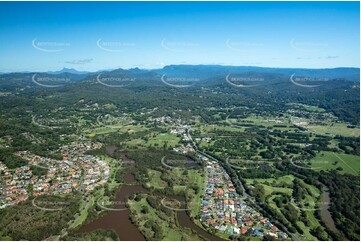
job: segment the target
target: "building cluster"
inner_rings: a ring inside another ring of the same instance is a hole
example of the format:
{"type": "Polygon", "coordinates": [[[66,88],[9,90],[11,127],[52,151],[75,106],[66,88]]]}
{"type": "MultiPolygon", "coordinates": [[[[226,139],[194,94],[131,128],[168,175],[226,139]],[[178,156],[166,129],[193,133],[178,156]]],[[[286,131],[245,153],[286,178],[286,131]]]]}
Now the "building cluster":
{"type": "Polygon", "coordinates": [[[101,145],[91,142],[79,142],[64,146],[59,150],[64,157],[60,160],[52,159],[35,155],[27,151],[18,152],[15,154],[22,158],[28,160],[29,164],[15,169],[12,173],[4,164],[0,162],[0,171],[1,175],[0,186],[0,208],[15,204],[26,199],[31,195],[36,196],[62,194],[69,193],[75,190],[83,188],[88,191],[92,190],[96,187],[104,185],[107,181],[109,177],[109,166],[103,161],[91,155],[86,154],[87,150],[99,148],[101,145]],[[45,175],[34,175],[33,169],[46,169],[45,175]]]}
{"type": "MultiPolygon", "coordinates": [[[[175,128],[170,130],[170,134],[181,136],[183,141],[188,142],[192,140],[192,139],[188,133],[187,131],[191,129],[192,128],[188,125],[177,124],[175,128]]],[[[195,152],[194,148],[193,147],[190,143],[188,143],[185,145],[183,144],[178,147],[173,148],[174,151],[179,153],[186,154],[186,153],[195,152]]]]}
{"type": "Polygon", "coordinates": [[[291,115],[291,119],[308,119],[309,121],[316,122],[329,121],[333,122],[337,122],[338,120],[338,118],[331,113],[325,112],[309,111],[305,110],[293,109],[289,109],[285,112],[287,112],[287,114],[291,115]]]}
{"type": "Polygon", "coordinates": [[[212,138],[210,137],[203,137],[201,138],[195,138],[195,141],[198,142],[204,142],[208,143],[212,141],[212,138]]]}
{"type": "Polygon", "coordinates": [[[194,147],[193,149],[192,145],[189,144],[185,145],[182,144],[181,146],[173,148],[173,151],[184,154],[189,153],[195,152],[194,147]]]}
{"type": "Polygon", "coordinates": [[[163,117],[154,118],[150,117],[149,120],[150,121],[162,124],[171,124],[175,121],[169,116],[161,116],[163,117]]]}
{"type": "Polygon", "coordinates": [[[11,172],[5,164],[0,161],[0,180],[1,178],[0,187],[0,209],[10,205],[13,205],[25,200],[28,199],[27,187],[32,181],[32,172],[28,166],[24,166],[17,168],[15,172],[17,173],[14,180],[11,172]],[[24,177],[24,179],[18,180],[18,177],[24,177]]]}
{"type": "Polygon", "coordinates": [[[175,128],[170,130],[170,133],[176,135],[182,135],[187,134],[187,130],[191,128],[189,127],[191,126],[187,125],[178,124],[175,128]]]}
{"type": "Polygon", "coordinates": [[[206,189],[205,187],[201,203],[200,220],[206,227],[210,227],[218,231],[218,232],[236,236],[241,235],[262,237],[266,234],[275,238],[283,239],[287,239],[287,234],[282,232],[265,217],[248,205],[236,191],[234,186],[229,176],[223,168],[215,161],[210,161],[205,157],[201,157],[207,164],[206,189]]]}

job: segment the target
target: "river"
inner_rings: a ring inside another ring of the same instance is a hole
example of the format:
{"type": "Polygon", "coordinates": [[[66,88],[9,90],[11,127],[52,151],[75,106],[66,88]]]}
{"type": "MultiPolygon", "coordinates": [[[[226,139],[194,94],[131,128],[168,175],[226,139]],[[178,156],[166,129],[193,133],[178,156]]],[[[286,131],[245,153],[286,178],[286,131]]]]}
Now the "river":
{"type": "Polygon", "coordinates": [[[195,224],[188,214],[187,212],[185,198],[184,196],[173,195],[169,195],[171,196],[166,197],[172,200],[176,200],[181,204],[180,208],[181,209],[177,211],[177,219],[180,226],[183,227],[189,228],[193,230],[199,234],[197,235],[199,235],[207,240],[212,241],[223,241],[224,239],[218,237],[207,232],[195,224]]]}
{"type": "MultiPolygon", "coordinates": [[[[130,195],[140,192],[145,193],[149,193],[149,191],[140,185],[123,185],[119,190],[116,195],[115,203],[110,210],[106,212],[103,216],[89,223],[82,226],[76,233],[80,234],[94,231],[98,229],[113,229],[117,234],[121,241],[143,241],[145,238],[129,218],[130,210],[126,209],[125,202],[130,195]]],[[[180,226],[190,228],[206,239],[209,240],[224,240],[207,232],[195,224],[184,209],[181,211],[177,211],[177,219],[180,226]]],[[[130,170],[129,172],[124,175],[124,180],[129,184],[136,183],[135,177],[130,170]]],[[[169,196],[169,198],[180,200],[184,205],[184,197],[178,196],[169,196]]],[[[129,163],[135,163],[127,161],[129,163]]]]}
{"type": "MultiPolygon", "coordinates": [[[[131,221],[129,217],[130,210],[126,209],[125,204],[126,201],[129,196],[135,193],[142,192],[146,193],[148,191],[140,185],[123,185],[119,190],[116,195],[115,201],[119,201],[113,205],[112,209],[119,209],[107,211],[105,215],[95,220],[90,223],[83,226],[76,233],[84,233],[93,231],[99,229],[111,229],[115,230],[118,236],[121,241],[125,240],[130,241],[141,241],[145,240],[144,236],[141,233],[137,228],[131,221]]],[[[126,173],[125,178],[126,182],[135,182],[134,176],[130,173],[126,173]]]]}
{"type": "Polygon", "coordinates": [[[334,221],[331,214],[329,210],[330,202],[331,204],[330,194],[326,186],[324,184],[322,188],[322,193],[319,206],[320,208],[320,215],[322,220],[329,229],[335,232],[339,232],[335,225],[334,221]]]}

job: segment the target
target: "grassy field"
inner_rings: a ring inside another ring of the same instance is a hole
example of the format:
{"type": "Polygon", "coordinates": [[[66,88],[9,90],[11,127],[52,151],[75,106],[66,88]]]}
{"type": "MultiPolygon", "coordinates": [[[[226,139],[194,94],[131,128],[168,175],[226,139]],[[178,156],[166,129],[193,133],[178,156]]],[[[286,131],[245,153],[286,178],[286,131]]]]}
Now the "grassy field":
{"type": "Polygon", "coordinates": [[[246,179],[246,183],[249,184],[254,185],[254,184],[256,181],[262,185],[264,187],[265,191],[265,195],[267,196],[271,194],[273,193],[271,192],[279,192],[284,193],[290,195],[292,195],[292,189],[286,187],[282,187],[281,183],[292,184],[292,182],[295,177],[292,175],[287,175],[274,179],[276,178],[262,179],[246,179]],[[268,185],[264,184],[266,183],[270,185],[268,185]]]}
{"type": "Polygon", "coordinates": [[[202,126],[201,131],[202,134],[208,134],[214,132],[215,130],[228,131],[238,132],[242,132],[246,129],[242,127],[232,127],[228,125],[225,121],[225,126],[219,125],[213,125],[215,124],[210,125],[202,126]]]}
{"type": "Polygon", "coordinates": [[[189,202],[189,206],[190,212],[191,217],[194,217],[200,213],[201,205],[201,200],[203,188],[205,180],[205,176],[202,176],[202,172],[205,173],[205,170],[190,170],[188,174],[189,174],[189,179],[191,183],[197,184],[200,189],[199,189],[198,193],[194,195],[192,200],[189,202]]]}
{"type": "MultiPolygon", "coordinates": [[[[202,173],[206,171],[198,169],[190,169],[186,170],[186,174],[184,173],[185,169],[171,169],[169,176],[174,177],[174,181],[184,181],[184,176],[188,177],[185,179],[186,183],[175,183],[172,187],[174,194],[181,194],[186,193],[186,197],[191,200],[186,201],[191,213],[191,217],[194,217],[199,214],[201,205],[201,201],[202,191],[204,184],[204,176],[202,173]],[[194,189],[191,188],[192,185],[197,185],[199,189],[197,193],[194,192],[194,189]]],[[[146,184],[148,187],[152,187],[162,189],[170,189],[167,183],[161,179],[161,172],[156,170],[148,169],[148,174],[150,181],[146,184]]]]}
{"type": "Polygon", "coordinates": [[[148,174],[149,178],[150,178],[150,182],[146,183],[147,187],[153,187],[157,189],[162,189],[166,187],[167,187],[167,183],[161,179],[161,172],[156,170],[149,169],[147,170],[148,174]]]}
{"type": "MultiPolygon", "coordinates": [[[[261,116],[256,116],[254,115],[243,119],[238,119],[232,118],[228,119],[225,123],[239,125],[243,125],[248,124],[256,126],[263,126],[268,128],[272,128],[275,130],[288,131],[292,131],[297,130],[294,125],[289,123],[289,117],[286,116],[282,117],[261,116]],[[281,126],[283,127],[278,127],[281,126]]],[[[243,130],[247,127],[245,126],[244,128],[240,127],[237,127],[238,131],[242,131],[243,128],[243,130]]]]}
{"type": "Polygon", "coordinates": [[[351,136],[355,137],[360,136],[360,129],[358,128],[348,128],[346,123],[333,123],[335,124],[330,123],[324,123],[327,124],[323,126],[319,125],[308,125],[304,127],[315,133],[324,135],[325,134],[338,135],[347,136],[351,136]]]}
{"type": "Polygon", "coordinates": [[[172,147],[177,146],[180,140],[180,138],[174,135],[166,133],[160,133],[155,137],[148,140],[148,142],[146,142],[146,145],[151,146],[157,145],[159,146],[163,146],[166,142],[167,144],[167,145],[172,147]]]}
{"type": "Polygon", "coordinates": [[[263,184],[262,184],[265,190],[265,194],[266,196],[269,195],[274,192],[279,192],[284,193],[290,195],[292,195],[292,189],[288,188],[272,186],[267,185],[263,184]]]}
{"type": "Polygon", "coordinates": [[[214,145],[215,141],[206,142],[204,141],[200,141],[199,146],[198,144],[199,148],[203,149],[208,147],[212,147],[214,145]]]}
{"type": "Polygon", "coordinates": [[[317,156],[311,160],[311,167],[316,170],[334,170],[341,166],[342,170],[338,172],[343,174],[346,173],[352,174],[358,176],[359,176],[360,172],[360,157],[359,157],[355,155],[344,154],[340,154],[332,152],[328,152],[324,151],[320,153],[317,156]]]}
{"type": "Polygon", "coordinates": [[[106,127],[100,127],[89,130],[85,130],[84,133],[86,135],[91,138],[92,137],[94,137],[96,135],[106,134],[108,133],[117,132],[118,129],[115,129],[110,127],[104,126],[106,127]]]}
{"type": "Polygon", "coordinates": [[[106,134],[115,132],[128,133],[132,133],[140,131],[147,130],[147,128],[143,125],[138,125],[128,124],[123,126],[120,122],[120,124],[112,125],[107,125],[93,128],[89,129],[85,129],[83,132],[83,134],[91,138],[92,137],[93,137],[96,135],[106,134]]]}
{"type": "Polygon", "coordinates": [[[280,183],[284,182],[287,183],[291,183],[294,179],[295,177],[292,175],[288,175],[284,176],[276,178],[259,179],[246,179],[247,183],[252,184],[254,184],[254,181],[258,181],[260,183],[266,183],[264,182],[273,183],[273,182],[280,183]]]}
{"type": "Polygon", "coordinates": [[[141,146],[145,145],[145,140],[140,138],[136,139],[133,139],[126,142],[124,143],[130,146],[141,146]]]}
{"type": "Polygon", "coordinates": [[[303,110],[311,112],[316,112],[321,113],[326,111],[325,109],[321,108],[320,108],[316,106],[307,105],[298,103],[291,103],[293,104],[288,104],[291,106],[296,109],[303,110]]]}
{"type": "Polygon", "coordinates": [[[75,228],[83,223],[86,219],[88,215],[88,210],[94,203],[94,197],[91,197],[89,200],[85,209],[77,218],[74,222],[72,226],[71,227],[71,228],[75,228]]]}
{"type": "MultiPolygon", "coordinates": [[[[317,200],[321,193],[320,190],[313,186],[308,184],[302,183],[311,193],[311,195],[306,195],[304,199],[294,204],[297,210],[306,210],[307,218],[311,225],[307,226],[301,221],[297,222],[297,223],[304,232],[304,235],[298,234],[302,241],[303,240],[318,240],[310,234],[310,230],[320,225],[319,221],[315,217],[315,207],[317,203],[317,200]]],[[[295,177],[292,175],[287,175],[278,178],[260,179],[246,179],[247,184],[255,184],[256,181],[264,187],[265,191],[265,196],[267,199],[266,203],[281,214],[282,214],[280,209],[273,200],[275,197],[279,197],[281,195],[271,194],[274,192],[280,192],[292,197],[293,189],[286,187],[279,187],[283,184],[292,184],[295,177]]]]}
{"type": "Polygon", "coordinates": [[[162,233],[164,236],[163,240],[168,241],[183,240],[185,235],[190,240],[201,240],[197,235],[192,234],[186,229],[180,228],[182,227],[172,226],[172,224],[158,216],[159,211],[156,210],[149,205],[145,198],[142,198],[138,203],[135,200],[129,201],[130,209],[137,212],[135,213],[139,215],[139,222],[138,227],[142,233],[149,233],[149,229],[144,226],[145,222],[150,219],[155,221],[162,229],[162,233]],[[148,213],[146,214],[142,213],[141,211],[143,207],[148,207],[148,213]]]}
{"type": "Polygon", "coordinates": [[[308,187],[312,194],[313,195],[306,195],[306,196],[301,203],[297,204],[298,210],[301,211],[301,209],[304,209],[307,215],[307,220],[311,223],[307,227],[303,222],[299,221],[297,223],[304,232],[304,234],[302,237],[308,240],[315,240],[314,236],[310,234],[310,230],[319,226],[320,226],[320,222],[316,219],[315,215],[315,211],[317,203],[317,198],[321,195],[321,191],[315,187],[314,186],[303,183],[304,186],[308,187]]]}
{"type": "MultiPolygon", "coordinates": [[[[132,210],[134,209],[137,213],[143,217],[148,217],[153,220],[157,222],[162,228],[163,234],[165,234],[164,240],[181,240],[181,233],[169,227],[167,222],[163,220],[157,215],[157,211],[149,205],[145,198],[142,198],[139,202],[133,201],[129,201],[130,209],[132,210]],[[147,207],[149,211],[147,215],[144,215],[141,211],[143,207],[147,207]]],[[[139,222],[139,226],[141,231],[147,229],[143,226],[147,220],[145,219],[140,219],[139,222]]]]}
{"type": "Polygon", "coordinates": [[[253,115],[241,120],[242,122],[251,124],[256,125],[264,126],[268,127],[276,125],[288,125],[286,120],[285,120],[282,118],[275,117],[257,116],[253,115]],[[275,120],[279,121],[279,123],[276,123],[275,120]]]}

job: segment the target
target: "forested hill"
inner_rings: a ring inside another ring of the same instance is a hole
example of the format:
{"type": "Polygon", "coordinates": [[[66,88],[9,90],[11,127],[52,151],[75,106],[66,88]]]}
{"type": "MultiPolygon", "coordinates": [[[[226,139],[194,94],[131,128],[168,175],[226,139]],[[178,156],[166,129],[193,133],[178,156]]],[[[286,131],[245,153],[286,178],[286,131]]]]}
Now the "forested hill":
{"type": "Polygon", "coordinates": [[[153,70],[155,72],[163,74],[184,76],[185,75],[203,78],[205,79],[213,77],[225,76],[231,73],[235,74],[238,73],[256,72],[278,74],[289,76],[296,74],[300,76],[314,77],[323,78],[334,79],[341,78],[356,82],[360,81],[360,68],[349,68],[345,67],[337,68],[315,69],[297,68],[271,68],[267,67],[245,66],[232,66],[210,65],[169,65],[161,69],[153,70]]]}
{"type": "Polygon", "coordinates": [[[136,68],[127,70],[121,69],[96,73],[74,73],[62,72],[58,74],[38,73],[13,73],[0,75],[0,91],[3,96],[12,96],[14,101],[24,95],[33,96],[53,95],[57,98],[72,105],[82,98],[102,103],[107,103],[111,102],[125,105],[136,108],[143,106],[161,107],[165,105],[172,108],[186,108],[197,109],[197,107],[243,105],[247,103],[252,106],[258,103],[272,104],[275,109],[282,111],[282,107],[291,102],[298,102],[310,105],[316,105],[327,110],[343,120],[355,125],[359,125],[359,68],[311,69],[292,69],[249,67],[214,66],[202,65],[197,66],[181,65],[173,65],[156,70],[143,70],[136,68]]]}

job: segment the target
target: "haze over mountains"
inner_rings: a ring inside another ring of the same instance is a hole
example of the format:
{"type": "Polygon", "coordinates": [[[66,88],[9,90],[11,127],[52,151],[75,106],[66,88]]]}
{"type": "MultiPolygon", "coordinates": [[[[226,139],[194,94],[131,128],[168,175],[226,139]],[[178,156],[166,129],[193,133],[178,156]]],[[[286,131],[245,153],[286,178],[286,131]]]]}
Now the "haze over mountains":
{"type": "MultiPolygon", "coordinates": [[[[358,68],[341,67],[337,68],[317,69],[295,68],[275,68],[251,66],[233,66],[211,65],[168,65],[160,69],[154,69],[148,70],[136,68],[127,69],[101,70],[95,72],[83,71],[79,71],[73,68],[64,68],[58,71],[48,71],[47,74],[56,75],[67,73],[77,75],[82,75],[84,76],[108,72],[113,74],[117,74],[133,76],[147,76],[145,75],[153,76],[157,74],[162,75],[174,76],[186,78],[197,78],[202,80],[219,77],[223,77],[229,74],[255,73],[272,74],[279,74],[289,76],[294,75],[315,78],[340,79],[340,78],[355,82],[359,82],[360,78],[360,69],[358,68]]],[[[40,73],[38,72],[32,72],[27,71],[18,73],[40,73]]],[[[1,75],[8,74],[16,74],[14,73],[1,73],[1,75]]]]}

